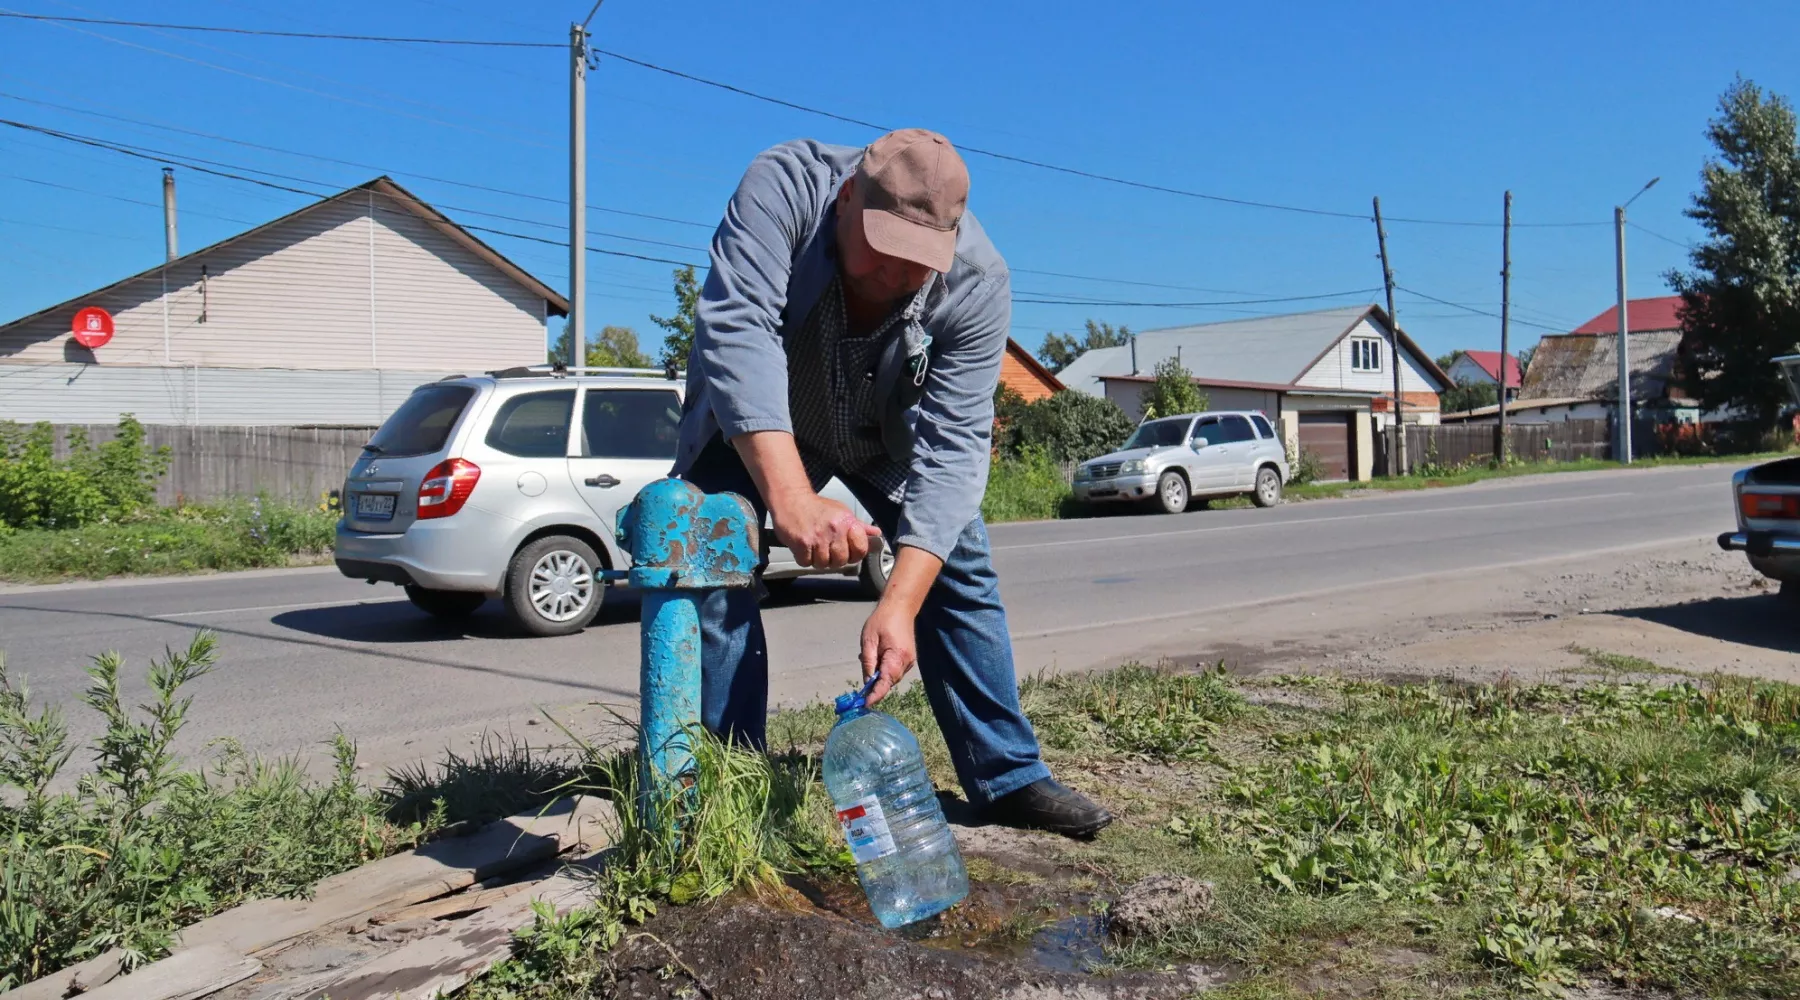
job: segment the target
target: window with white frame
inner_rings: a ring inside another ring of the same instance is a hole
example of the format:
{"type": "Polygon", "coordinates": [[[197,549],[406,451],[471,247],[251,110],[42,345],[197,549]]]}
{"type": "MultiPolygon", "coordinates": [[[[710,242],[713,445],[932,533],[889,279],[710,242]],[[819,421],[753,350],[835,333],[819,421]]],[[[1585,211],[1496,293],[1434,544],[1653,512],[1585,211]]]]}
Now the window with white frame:
{"type": "Polygon", "coordinates": [[[1382,370],[1382,340],[1356,337],[1350,341],[1352,370],[1360,372],[1378,372],[1382,370]]]}

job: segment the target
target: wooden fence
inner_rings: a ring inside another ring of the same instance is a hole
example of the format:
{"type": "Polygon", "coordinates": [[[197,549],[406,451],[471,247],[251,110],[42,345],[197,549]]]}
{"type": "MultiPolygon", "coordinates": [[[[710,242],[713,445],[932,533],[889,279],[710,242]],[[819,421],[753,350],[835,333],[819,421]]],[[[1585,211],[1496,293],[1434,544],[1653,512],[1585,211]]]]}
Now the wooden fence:
{"type": "MultiPolygon", "coordinates": [[[[1547,424],[1510,424],[1507,429],[1509,453],[1520,461],[1571,461],[1585,458],[1610,459],[1614,453],[1610,419],[1589,419],[1547,424]]],[[[1407,425],[1407,458],[1414,471],[1425,465],[1448,466],[1493,460],[1499,432],[1496,424],[1447,424],[1443,425],[1407,425]]],[[[1391,435],[1379,430],[1374,437],[1376,475],[1387,475],[1390,464],[1391,435]]],[[[1634,452],[1643,452],[1642,447],[1634,447],[1634,452]]]]}
{"type": "MultiPolygon", "coordinates": [[[[280,501],[304,503],[317,501],[327,491],[338,488],[375,428],[365,427],[208,426],[145,425],[147,445],[170,447],[172,461],[168,475],[158,484],[157,499],[166,505],[180,499],[204,501],[263,494],[280,501]]],[[[79,426],[95,444],[112,438],[117,431],[114,425],[57,425],[58,455],[67,455],[68,431],[79,426]]]]}

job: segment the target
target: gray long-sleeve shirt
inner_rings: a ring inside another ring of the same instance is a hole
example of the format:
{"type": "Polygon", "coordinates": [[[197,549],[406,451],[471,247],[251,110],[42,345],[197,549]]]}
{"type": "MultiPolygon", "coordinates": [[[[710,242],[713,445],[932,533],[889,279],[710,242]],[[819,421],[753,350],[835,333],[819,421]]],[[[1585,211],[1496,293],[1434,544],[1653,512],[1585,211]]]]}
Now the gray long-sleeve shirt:
{"type": "MultiPolygon", "coordinates": [[[[675,473],[682,474],[717,433],[728,439],[753,431],[792,431],[786,339],[796,333],[835,274],[835,197],[860,160],[863,150],[797,139],[760,153],[746,172],[711,243],[711,266],[700,296],[675,473]]],[[[1010,327],[1010,274],[971,212],[960,221],[953,269],[933,286],[921,315],[891,341],[877,366],[876,389],[884,445],[893,458],[907,467],[907,484],[895,544],[918,547],[944,558],[978,511],[988,472],[994,393],[1010,327]]]]}

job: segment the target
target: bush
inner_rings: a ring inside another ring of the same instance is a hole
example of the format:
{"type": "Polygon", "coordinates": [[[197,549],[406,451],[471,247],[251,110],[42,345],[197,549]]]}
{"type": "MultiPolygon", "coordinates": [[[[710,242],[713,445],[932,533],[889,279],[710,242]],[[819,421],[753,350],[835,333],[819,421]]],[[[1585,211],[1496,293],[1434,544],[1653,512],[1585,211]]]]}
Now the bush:
{"type": "Polygon", "coordinates": [[[1072,497],[1072,491],[1061,466],[1041,447],[1028,447],[1021,457],[996,461],[991,468],[981,507],[982,516],[989,524],[1008,521],[1053,519],[1060,516],[1072,497]]]}
{"type": "Polygon", "coordinates": [[[0,425],[0,526],[33,528],[71,528],[131,515],[153,505],[155,483],[166,473],[170,460],[168,448],[147,449],[143,426],[128,414],[121,418],[114,439],[94,447],[80,428],[69,432],[69,458],[55,459],[55,430],[49,423],[39,423],[22,432],[15,424],[0,425]]]}
{"type": "Polygon", "coordinates": [[[1177,358],[1171,357],[1160,362],[1153,368],[1154,382],[1144,400],[1142,417],[1146,420],[1206,411],[1210,406],[1209,397],[1194,384],[1192,374],[1177,358]]]}
{"type": "Polygon", "coordinates": [[[1027,404],[1014,392],[1003,387],[996,395],[996,445],[1001,459],[1022,460],[1032,448],[1042,450],[1055,464],[1072,464],[1116,449],[1134,430],[1134,422],[1112,401],[1070,390],[1066,390],[1027,404]]]}
{"type": "Polygon", "coordinates": [[[340,735],[335,742],[336,776],[328,785],[309,784],[298,762],[253,760],[232,746],[208,772],[182,770],[171,749],[182,730],[191,699],[180,694],[185,685],[213,670],[216,660],[215,640],[203,631],[181,652],[170,651],[148,671],[149,699],[134,715],[121,692],[121,660],[115,653],[97,657],[88,669],[91,685],[79,700],[100,715],[103,729],[90,745],[95,767],[68,792],[49,791],[76,750],[57,708],[34,709],[26,685],[8,675],[0,660],[0,840],[5,842],[5,877],[0,882],[0,992],[118,947],[126,951],[128,967],[161,957],[182,926],[256,896],[298,896],[319,879],[418,843],[429,830],[422,824],[393,825],[384,818],[388,801],[358,786],[354,745],[340,735]]]}

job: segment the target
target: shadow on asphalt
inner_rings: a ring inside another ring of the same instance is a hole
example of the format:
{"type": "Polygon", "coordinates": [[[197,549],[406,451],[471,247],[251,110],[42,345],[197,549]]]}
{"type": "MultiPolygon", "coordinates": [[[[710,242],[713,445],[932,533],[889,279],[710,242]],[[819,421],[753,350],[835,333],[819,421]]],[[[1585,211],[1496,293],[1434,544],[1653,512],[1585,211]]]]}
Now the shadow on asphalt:
{"type": "Polygon", "coordinates": [[[1612,613],[1618,616],[1644,620],[1699,636],[1776,651],[1800,654],[1800,617],[1793,605],[1772,594],[1710,599],[1691,603],[1620,610],[1612,613]]]}
{"type": "MultiPolygon", "coordinates": [[[[513,623],[501,602],[491,599],[468,618],[460,620],[435,618],[402,601],[309,608],[280,613],[270,619],[272,625],[306,634],[345,641],[378,645],[442,642],[447,639],[470,638],[505,640],[538,640],[513,623]]],[[[640,606],[637,596],[622,592],[609,594],[589,629],[636,624],[640,606]]]]}

